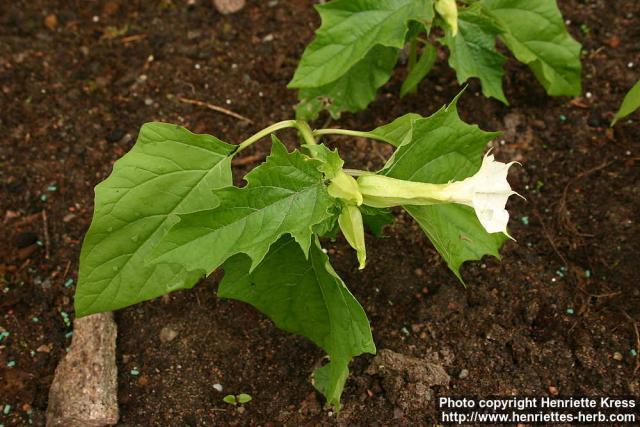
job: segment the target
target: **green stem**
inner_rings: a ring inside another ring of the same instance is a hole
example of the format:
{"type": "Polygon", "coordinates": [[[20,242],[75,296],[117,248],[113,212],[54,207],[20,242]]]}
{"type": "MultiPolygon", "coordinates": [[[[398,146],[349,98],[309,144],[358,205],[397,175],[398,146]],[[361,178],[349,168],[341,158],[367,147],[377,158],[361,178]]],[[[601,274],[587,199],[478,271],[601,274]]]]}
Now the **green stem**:
{"type": "Polygon", "coordinates": [[[266,136],[278,130],[287,128],[298,127],[298,123],[294,120],[286,120],[274,124],[268,127],[263,129],[240,143],[235,153],[239,153],[257,141],[266,136]]]}
{"type": "Polygon", "coordinates": [[[371,172],[362,170],[354,169],[343,169],[343,170],[347,175],[356,176],[361,176],[373,173],[371,172]]]}
{"type": "Polygon", "coordinates": [[[408,70],[410,74],[413,69],[417,61],[417,37],[413,37],[410,41],[409,46],[408,68],[408,70]]]}
{"type": "Polygon", "coordinates": [[[344,135],[360,137],[381,141],[389,143],[393,145],[393,142],[381,136],[376,135],[372,133],[368,132],[357,131],[341,129],[333,129],[329,128],[327,129],[322,129],[314,130],[313,133],[314,136],[327,135],[344,135]]]}
{"type": "Polygon", "coordinates": [[[314,135],[310,127],[307,122],[300,120],[296,122],[296,127],[300,133],[306,144],[312,145],[316,145],[317,143],[314,137],[314,135]]]}

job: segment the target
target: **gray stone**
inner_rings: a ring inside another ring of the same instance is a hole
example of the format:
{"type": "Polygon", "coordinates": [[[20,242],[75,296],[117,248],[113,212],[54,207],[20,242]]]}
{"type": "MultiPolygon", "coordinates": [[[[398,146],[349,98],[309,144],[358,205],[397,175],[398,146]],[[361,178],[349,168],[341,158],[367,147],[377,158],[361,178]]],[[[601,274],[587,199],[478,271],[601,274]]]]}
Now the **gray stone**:
{"type": "Polygon", "coordinates": [[[110,312],[75,319],[73,339],[69,351],[57,367],[52,385],[49,392],[49,401],[47,411],[47,426],[84,427],[91,427],[115,425],[119,418],[117,402],[117,368],[115,358],[117,328],[110,312]]]}

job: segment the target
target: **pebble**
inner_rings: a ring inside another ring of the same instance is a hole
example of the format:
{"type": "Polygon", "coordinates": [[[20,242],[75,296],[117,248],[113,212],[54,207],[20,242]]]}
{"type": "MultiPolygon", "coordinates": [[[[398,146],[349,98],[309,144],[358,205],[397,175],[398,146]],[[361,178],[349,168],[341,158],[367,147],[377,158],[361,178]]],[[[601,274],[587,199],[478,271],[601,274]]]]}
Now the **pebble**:
{"type": "Polygon", "coordinates": [[[48,29],[52,31],[56,28],[58,24],[58,20],[56,15],[52,14],[50,14],[46,16],[44,20],[44,24],[48,29]]]}
{"type": "Polygon", "coordinates": [[[212,0],[215,7],[220,13],[225,15],[235,13],[239,11],[244,8],[245,4],[245,0],[212,0]]]}
{"type": "Polygon", "coordinates": [[[559,391],[557,387],[553,386],[549,386],[548,389],[549,393],[554,396],[557,396],[559,393],[559,391]]]}
{"type": "Polygon", "coordinates": [[[66,326],[69,327],[71,326],[71,322],[69,316],[65,311],[61,311],[60,313],[66,326]]]}
{"type": "Polygon", "coordinates": [[[168,326],[166,326],[162,328],[160,332],[159,337],[162,342],[169,342],[173,340],[177,337],[178,333],[178,332],[168,326]]]}
{"type": "Polygon", "coordinates": [[[243,414],[245,411],[246,410],[245,407],[241,406],[238,406],[240,407],[236,407],[238,408],[236,409],[238,413],[243,414]]]}
{"type": "Polygon", "coordinates": [[[15,367],[16,363],[14,360],[12,360],[7,363],[7,367],[15,367]]]}
{"type": "Polygon", "coordinates": [[[3,410],[3,414],[8,415],[12,408],[12,406],[8,404],[5,404],[3,410]]]}
{"type": "Polygon", "coordinates": [[[529,225],[529,217],[527,216],[523,216],[521,219],[522,224],[525,225],[529,225]]]}
{"type": "Polygon", "coordinates": [[[459,379],[464,379],[468,377],[469,375],[469,371],[466,369],[462,369],[458,375],[459,379]]]}
{"type": "Polygon", "coordinates": [[[566,313],[570,315],[573,315],[574,313],[574,309],[572,308],[567,308],[566,313]]]}
{"type": "Polygon", "coordinates": [[[618,361],[622,361],[623,359],[623,355],[619,352],[614,352],[613,357],[614,360],[618,361]]]}
{"type": "Polygon", "coordinates": [[[137,368],[133,368],[135,369],[131,369],[130,374],[133,376],[137,376],[141,373],[140,372],[137,368]]]}
{"type": "Polygon", "coordinates": [[[110,143],[114,143],[120,141],[125,135],[125,130],[124,130],[120,128],[116,128],[106,136],[106,140],[110,143]]]}
{"type": "Polygon", "coordinates": [[[217,383],[213,385],[213,387],[216,391],[221,392],[223,391],[223,386],[221,384],[217,383]]]}

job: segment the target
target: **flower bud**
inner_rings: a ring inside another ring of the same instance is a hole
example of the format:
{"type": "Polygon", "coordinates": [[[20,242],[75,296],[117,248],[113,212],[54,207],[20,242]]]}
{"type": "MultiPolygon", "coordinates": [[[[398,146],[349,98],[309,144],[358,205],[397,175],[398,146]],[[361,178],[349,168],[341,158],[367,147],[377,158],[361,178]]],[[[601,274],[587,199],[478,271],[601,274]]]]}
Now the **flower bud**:
{"type": "Polygon", "coordinates": [[[358,207],[351,205],[345,205],[338,218],[338,222],[341,230],[347,241],[352,248],[356,250],[357,256],[359,263],[359,269],[363,269],[365,267],[366,257],[366,253],[363,222],[361,213],[358,207]]]}
{"type": "Polygon", "coordinates": [[[456,2],[455,0],[436,0],[435,9],[437,12],[451,28],[453,37],[457,35],[458,29],[458,12],[456,2]]]}

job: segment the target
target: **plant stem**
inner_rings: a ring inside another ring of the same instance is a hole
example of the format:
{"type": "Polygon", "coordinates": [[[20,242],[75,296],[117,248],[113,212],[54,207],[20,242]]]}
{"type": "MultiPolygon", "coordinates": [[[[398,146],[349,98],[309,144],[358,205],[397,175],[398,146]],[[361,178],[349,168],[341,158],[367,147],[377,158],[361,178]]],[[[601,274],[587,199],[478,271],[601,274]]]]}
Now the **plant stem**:
{"type": "Polygon", "coordinates": [[[368,132],[357,131],[341,129],[335,129],[329,128],[327,129],[319,129],[313,131],[313,135],[317,136],[324,135],[330,135],[334,134],[339,135],[344,135],[360,137],[381,141],[389,143],[393,145],[392,141],[389,140],[381,136],[376,135],[372,133],[368,132]]]}
{"type": "Polygon", "coordinates": [[[408,65],[408,70],[410,74],[411,72],[415,66],[417,59],[417,36],[411,39],[409,43],[408,65]]]}
{"type": "Polygon", "coordinates": [[[310,127],[307,122],[299,120],[301,121],[296,121],[296,127],[300,133],[306,144],[312,145],[316,145],[317,143],[314,137],[314,135],[310,127]]]}
{"type": "Polygon", "coordinates": [[[343,169],[344,172],[349,175],[354,176],[360,176],[368,174],[371,174],[371,172],[362,170],[354,169],[343,169]]]}
{"type": "Polygon", "coordinates": [[[240,143],[235,153],[238,153],[245,149],[260,139],[278,130],[287,128],[298,127],[298,123],[294,120],[288,120],[284,121],[278,122],[268,127],[263,129],[240,143]]]}

